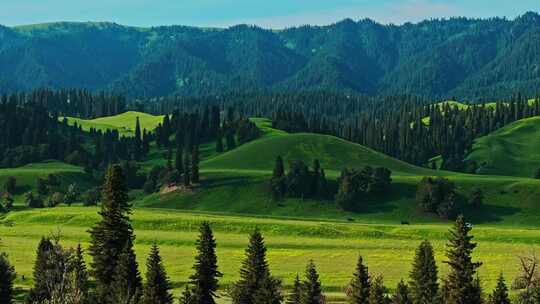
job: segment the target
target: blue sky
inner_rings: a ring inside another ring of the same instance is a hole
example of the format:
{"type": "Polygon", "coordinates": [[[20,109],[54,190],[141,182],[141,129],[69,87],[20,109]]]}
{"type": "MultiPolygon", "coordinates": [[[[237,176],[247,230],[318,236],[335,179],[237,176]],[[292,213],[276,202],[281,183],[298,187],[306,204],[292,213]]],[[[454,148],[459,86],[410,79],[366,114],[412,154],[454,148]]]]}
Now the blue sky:
{"type": "Polygon", "coordinates": [[[0,24],[9,26],[58,21],[110,21],[122,24],[138,26],[169,25],[174,24],[201,26],[224,27],[241,23],[254,24],[268,28],[281,28],[306,24],[325,25],[347,18],[356,20],[368,17],[380,22],[400,24],[407,21],[416,22],[424,19],[454,16],[481,17],[503,16],[513,18],[527,11],[540,12],[540,0],[0,0],[0,24]]]}

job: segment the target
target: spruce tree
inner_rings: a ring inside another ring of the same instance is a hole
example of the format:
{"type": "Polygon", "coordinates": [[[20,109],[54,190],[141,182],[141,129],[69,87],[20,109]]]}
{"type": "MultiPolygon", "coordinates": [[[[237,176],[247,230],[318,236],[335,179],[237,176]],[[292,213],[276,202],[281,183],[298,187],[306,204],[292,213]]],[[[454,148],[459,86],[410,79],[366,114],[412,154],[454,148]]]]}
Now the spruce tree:
{"type": "Polygon", "coordinates": [[[133,146],[133,151],[134,159],[136,160],[140,160],[143,152],[142,138],[141,133],[141,128],[140,126],[139,117],[136,117],[135,136],[134,135],[133,146]]]}
{"type": "Polygon", "coordinates": [[[89,252],[93,259],[92,266],[94,276],[96,280],[96,289],[97,301],[101,303],[110,303],[111,299],[110,288],[115,272],[119,257],[128,241],[132,242],[134,238],[133,234],[133,230],[129,221],[129,216],[131,208],[128,202],[128,198],[127,189],[123,172],[119,165],[112,165],[108,169],[103,188],[101,211],[99,213],[101,220],[90,230],[91,240],[91,244],[89,248],[89,252]]]}
{"type": "Polygon", "coordinates": [[[288,295],[286,303],[289,304],[300,304],[302,299],[303,290],[303,286],[298,275],[297,275],[293,284],[293,287],[289,295],[288,295]]]}
{"type": "Polygon", "coordinates": [[[86,266],[84,259],[82,247],[79,243],[75,251],[73,263],[75,280],[75,287],[81,291],[84,297],[86,297],[88,290],[88,274],[86,266]]]}
{"type": "Polygon", "coordinates": [[[146,283],[144,288],[142,304],[168,304],[173,303],[173,298],[170,292],[171,286],[162,263],[158,247],[155,243],[151,248],[151,252],[147,260],[147,264],[146,283]]]}
{"type": "Polygon", "coordinates": [[[356,270],[350,283],[348,292],[347,292],[349,303],[354,304],[367,304],[369,301],[369,297],[371,285],[368,267],[364,265],[362,256],[359,256],[358,261],[356,266],[356,270]]]}
{"type": "Polygon", "coordinates": [[[489,300],[489,304],[509,304],[511,303],[509,299],[508,293],[508,289],[505,283],[504,277],[502,273],[500,273],[495,290],[494,290],[492,295],[491,295],[489,300]]]}
{"type": "Polygon", "coordinates": [[[198,145],[194,145],[192,153],[191,162],[191,173],[192,177],[191,179],[193,183],[199,183],[199,147],[198,145]]]}
{"type": "MultiPolygon", "coordinates": [[[[262,300],[259,290],[262,288],[271,289],[266,291],[266,296],[277,295],[281,285],[279,281],[271,277],[266,259],[266,247],[264,243],[264,239],[257,228],[250,236],[249,243],[245,252],[245,256],[240,272],[240,279],[233,286],[231,290],[231,296],[233,304],[252,304],[262,300]],[[254,297],[259,294],[258,300],[254,297]]],[[[274,303],[274,301],[279,299],[265,298],[265,303],[274,303]]]]}
{"type": "Polygon", "coordinates": [[[282,157],[278,155],[275,162],[275,166],[273,170],[273,175],[271,180],[271,184],[273,196],[275,200],[281,200],[285,196],[286,188],[286,180],[284,166],[282,157]]]}
{"type": "Polygon", "coordinates": [[[438,289],[438,271],[434,256],[434,251],[429,241],[425,240],[417,248],[413,264],[413,268],[410,274],[410,283],[409,281],[411,297],[415,304],[426,304],[433,303],[437,297],[438,289]]]}
{"type": "Polygon", "coordinates": [[[193,285],[193,297],[197,303],[206,304],[211,304],[215,303],[214,299],[218,286],[218,278],[223,275],[218,271],[217,258],[215,251],[216,247],[216,243],[210,226],[208,222],[201,223],[199,239],[197,241],[196,246],[198,253],[195,259],[195,263],[193,267],[195,273],[190,278],[193,285]]]}
{"type": "Polygon", "coordinates": [[[27,302],[31,303],[36,302],[40,302],[45,301],[50,299],[50,295],[49,291],[47,287],[48,280],[47,273],[49,269],[49,259],[54,246],[50,239],[43,237],[40,241],[37,250],[36,255],[36,259],[34,265],[33,271],[34,285],[30,291],[27,297],[27,302]]]}
{"type": "Polygon", "coordinates": [[[369,299],[368,303],[371,304],[386,304],[387,300],[386,296],[385,295],[386,290],[384,286],[382,276],[378,276],[372,281],[370,291],[369,299]]]}
{"type": "Polygon", "coordinates": [[[195,302],[194,298],[190,289],[187,285],[184,290],[180,296],[179,301],[180,304],[195,304],[198,302],[195,302]]]}
{"type": "Polygon", "coordinates": [[[305,279],[302,284],[304,291],[301,298],[301,304],[320,304],[324,303],[324,300],[321,287],[321,283],[319,279],[319,276],[316,270],[316,267],[312,259],[308,264],[306,268],[305,279]]]}
{"type": "Polygon", "coordinates": [[[7,255],[5,253],[1,253],[0,256],[0,303],[7,304],[13,304],[13,283],[16,276],[14,268],[9,262],[7,255]]]}
{"type": "Polygon", "coordinates": [[[445,299],[447,304],[478,304],[482,302],[478,284],[474,281],[477,268],[481,266],[481,263],[472,261],[472,253],[477,244],[472,242],[473,237],[469,235],[472,228],[466,224],[464,218],[461,214],[457,219],[453,228],[450,232],[450,238],[447,247],[447,254],[448,261],[444,261],[450,266],[450,272],[447,278],[447,298],[445,299]]]}
{"type": "Polygon", "coordinates": [[[392,304],[411,304],[413,303],[411,298],[409,294],[409,289],[407,285],[402,279],[398,284],[396,288],[396,292],[392,298],[392,304]]]}
{"type": "Polygon", "coordinates": [[[113,303],[138,303],[141,297],[142,289],[142,280],[138,268],[138,264],[136,260],[136,256],[133,250],[133,243],[128,238],[128,240],[119,256],[112,283],[110,287],[112,292],[113,303]]]}

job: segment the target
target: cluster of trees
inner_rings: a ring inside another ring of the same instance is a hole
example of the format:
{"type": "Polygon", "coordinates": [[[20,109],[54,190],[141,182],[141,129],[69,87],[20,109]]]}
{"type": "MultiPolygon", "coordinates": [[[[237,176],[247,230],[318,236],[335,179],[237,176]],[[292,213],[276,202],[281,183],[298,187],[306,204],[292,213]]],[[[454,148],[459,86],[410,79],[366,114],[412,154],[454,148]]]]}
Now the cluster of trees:
{"type": "Polygon", "coordinates": [[[379,197],[385,193],[389,188],[392,181],[391,176],[392,172],[388,169],[383,167],[379,167],[374,169],[367,165],[363,170],[345,169],[341,172],[341,175],[338,179],[338,192],[335,198],[337,205],[344,210],[351,211],[357,211],[362,206],[358,203],[366,200],[366,199],[379,197]]]}
{"type": "MultiPolygon", "coordinates": [[[[67,249],[62,246],[58,236],[41,240],[38,247],[34,267],[34,284],[25,302],[38,304],[49,303],[77,304],[92,303],[125,303],[166,304],[173,303],[172,286],[167,274],[157,244],[152,245],[146,264],[147,270],[144,282],[139,271],[133,244],[135,238],[129,217],[131,208],[127,201],[127,189],[121,167],[116,165],[109,168],[103,190],[103,204],[99,213],[101,218],[90,231],[91,240],[88,252],[92,258],[90,272],[85,263],[81,246],[74,249],[67,249]],[[95,280],[95,286],[89,284],[90,277],[95,280]]],[[[450,233],[445,262],[450,270],[444,278],[439,278],[433,248],[428,241],[423,241],[416,251],[408,284],[401,280],[391,296],[384,285],[383,276],[370,273],[364,260],[360,255],[350,282],[346,289],[346,295],[351,303],[370,304],[392,303],[399,304],[426,303],[457,304],[485,304],[484,294],[476,271],[483,264],[472,260],[472,254],[476,246],[470,233],[472,229],[460,215],[450,233]]],[[[266,248],[262,234],[256,229],[250,236],[240,271],[239,280],[229,288],[228,293],[234,304],[282,303],[299,304],[321,304],[325,302],[322,285],[314,261],[308,263],[303,281],[297,276],[288,295],[283,292],[282,281],[272,275],[266,256],[266,248]]],[[[196,244],[197,252],[189,282],[179,299],[181,304],[214,304],[221,274],[218,268],[218,262],[215,250],[217,245],[210,224],[205,222],[201,224],[196,244]]],[[[13,303],[13,282],[16,275],[5,254],[0,256],[0,301],[7,304],[13,303]]],[[[507,287],[501,273],[496,288],[486,301],[491,304],[510,304],[507,287]]],[[[540,281],[533,281],[520,296],[520,303],[538,303],[540,292],[540,281]]]]}
{"type": "MultiPolygon", "coordinates": [[[[463,204],[458,197],[454,183],[443,177],[424,177],[419,184],[416,193],[416,199],[419,209],[425,212],[434,213],[444,219],[454,219],[463,207],[463,204]]],[[[476,209],[482,206],[484,197],[483,192],[480,188],[476,188],[471,191],[468,201],[469,206],[476,209]]]]}
{"type": "Polygon", "coordinates": [[[276,200],[280,200],[286,197],[303,198],[326,198],[330,193],[324,170],[321,166],[319,160],[315,159],[313,162],[312,168],[308,167],[303,161],[291,161],[289,164],[289,169],[287,173],[285,170],[284,163],[282,157],[278,156],[276,159],[272,177],[270,182],[272,195],[276,200]]]}

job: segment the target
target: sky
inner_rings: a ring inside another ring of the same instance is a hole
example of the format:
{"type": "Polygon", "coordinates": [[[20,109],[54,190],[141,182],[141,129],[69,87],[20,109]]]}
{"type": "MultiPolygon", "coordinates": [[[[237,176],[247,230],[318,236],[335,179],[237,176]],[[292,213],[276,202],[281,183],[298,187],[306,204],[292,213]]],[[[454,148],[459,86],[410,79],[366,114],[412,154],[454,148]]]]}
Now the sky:
{"type": "Polygon", "coordinates": [[[506,17],[511,19],[528,11],[540,12],[540,0],[0,0],[0,24],[11,26],[60,21],[108,21],[130,26],[184,25],[207,27],[226,27],[238,24],[252,24],[267,28],[279,29],[307,24],[316,25],[326,25],[348,18],[355,20],[367,18],[386,24],[390,23],[399,24],[406,22],[417,22],[426,19],[456,16],[477,17],[506,17]]]}

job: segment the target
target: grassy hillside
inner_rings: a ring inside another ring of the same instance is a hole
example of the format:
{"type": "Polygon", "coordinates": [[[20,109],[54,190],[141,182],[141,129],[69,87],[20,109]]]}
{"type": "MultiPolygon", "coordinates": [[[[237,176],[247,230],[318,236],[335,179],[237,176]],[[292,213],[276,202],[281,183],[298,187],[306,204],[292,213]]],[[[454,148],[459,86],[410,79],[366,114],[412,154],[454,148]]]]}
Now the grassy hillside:
{"type": "Polygon", "coordinates": [[[81,125],[84,130],[88,130],[93,127],[95,129],[104,131],[108,129],[117,129],[121,135],[127,136],[131,136],[134,134],[136,122],[136,118],[138,117],[141,125],[141,131],[144,129],[151,130],[155,129],[156,126],[163,121],[163,116],[156,116],[145,113],[133,111],[129,111],[118,115],[98,118],[97,119],[87,120],[76,118],[68,117],[68,123],[72,126],[75,122],[80,125],[81,125]]]}
{"type": "MultiPolygon", "coordinates": [[[[370,225],[320,220],[291,220],[198,213],[192,213],[163,210],[135,209],[132,218],[136,236],[135,247],[139,264],[143,266],[151,245],[155,242],[159,245],[167,271],[176,290],[173,294],[177,297],[192,272],[198,225],[203,221],[209,221],[213,227],[218,245],[217,250],[220,271],[225,274],[220,283],[223,289],[237,279],[249,232],[258,227],[267,239],[269,261],[273,274],[282,279],[287,287],[291,286],[295,275],[303,272],[305,264],[311,259],[316,262],[324,288],[329,292],[329,300],[343,299],[343,288],[349,281],[358,254],[362,254],[373,274],[384,273],[385,284],[393,289],[401,278],[407,279],[416,246],[424,239],[428,239],[433,243],[442,276],[447,272],[447,266],[443,263],[445,246],[448,235],[449,224],[423,225],[401,225],[379,224],[370,225]]],[[[49,233],[61,233],[64,245],[73,246],[80,242],[87,249],[89,238],[88,229],[98,218],[96,207],[60,207],[51,209],[25,211],[9,214],[4,218],[0,227],[4,249],[10,256],[18,273],[17,286],[27,288],[31,285],[32,262],[35,258],[35,249],[42,235],[49,233]]],[[[516,256],[539,244],[540,234],[539,230],[512,229],[475,225],[473,233],[479,245],[475,252],[475,259],[485,262],[479,273],[486,292],[494,287],[498,275],[502,270],[509,280],[515,276],[519,268],[516,256]]]]}
{"type": "Polygon", "coordinates": [[[540,117],[534,117],[517,121],[475,141],[472,152],[467,159],[477,161],[482,167],[479,173],[486,174],[491,174],[528,177],[533,177],[536,171],[540,166],[540,117]]]}

